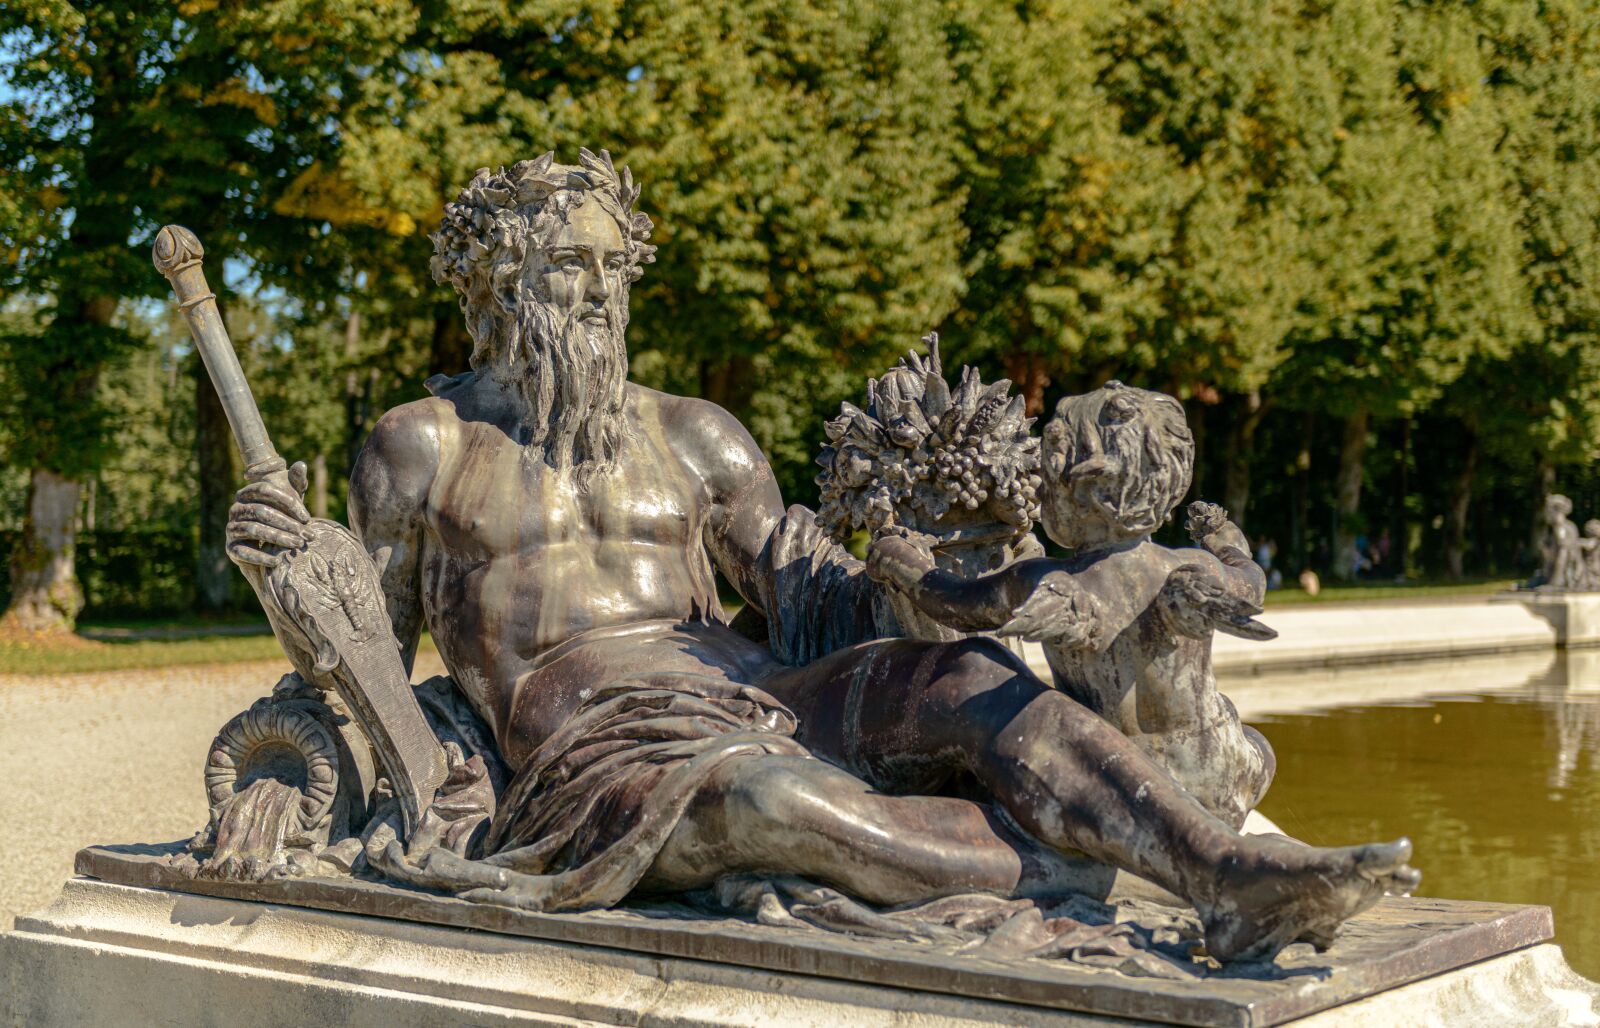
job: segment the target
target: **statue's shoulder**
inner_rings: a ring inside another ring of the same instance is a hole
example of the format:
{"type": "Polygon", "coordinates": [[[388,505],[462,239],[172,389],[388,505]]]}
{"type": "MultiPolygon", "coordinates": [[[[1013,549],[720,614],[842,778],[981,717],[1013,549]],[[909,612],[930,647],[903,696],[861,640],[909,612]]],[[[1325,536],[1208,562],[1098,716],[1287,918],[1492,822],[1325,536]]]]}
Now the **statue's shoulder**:
{"type": "Polygon", "coordinates": [[[720,447],[735,446],[740,449],[759,450],[749,432],[734,415],[712,401],[667,393],[629,383],[630,401],[642,422],[659,424],[674,441],[701,442],[720,447]]]}
{"type": "Polygon", "coordinates": [[[403,495],[415,498],[424,495],[440,464],[442,451],[458,433],[460,419],[454,404],[438,396],[431,396],[391,408],[380,417],[362,448],[351,478],[352,500],[379,497],[389,502],[403,495]]]}
{"type": "Polygon", "coordinates": [[[440,437],[461,422],[454,403],[437,396],[430,396],[391,408],[379,418],[362,452],[370,451],[386,460],[421,461],[436,461],[440,451],[440,437]]]}
{"type": "Polygon", "coordinates": [[[715,403],[701,398],[679,396],[630,383],[630,403],[638,424],[647,431],[658,431],[676,456],[700,470],[707,480],[725,487],[737,487],[753,473],[770,472],[770,467],[755,440],[735,416],[715,403]]]}

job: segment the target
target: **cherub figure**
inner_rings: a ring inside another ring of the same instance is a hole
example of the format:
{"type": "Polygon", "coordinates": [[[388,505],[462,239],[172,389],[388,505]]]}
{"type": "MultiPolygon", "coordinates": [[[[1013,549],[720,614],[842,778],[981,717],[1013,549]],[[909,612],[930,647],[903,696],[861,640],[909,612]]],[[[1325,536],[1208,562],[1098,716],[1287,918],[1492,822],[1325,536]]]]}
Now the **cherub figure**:
{"type": "Polygon", "coordinates": [[[1584,588],[1584,559],[1578,529],[1568,516],[1572,513],[1572,503],[1565,495],[1552,494],[1547,497],[1544,508],[1544,518],[1547,532],[1543,546],[1542,586],[1557,590],[1574,590],[1584,588]]]}
{"type": "Polygon", "coordinates": [[[1583,571],[1582,588],[1589,590],[1600,590],[1600,519],[1590,519],[1584,524],[1583,537],[1579,542],[1582,554],[1583,571]]]}
{"type": "Polygon", "coordinates": [[[1255,620],[1266,589],[1265,573],[1250,559],[1247,538],[1219,506],[1191,503],[1186,524],[1197,548],[1174,549],[1154,543],[1150,536],[1170,515],[1189,488],[1195,447],[1181,407],[1172,397],[1111,382],[1095,392],[1062,400],[1043,434],[1041,520],[1050,539],[1074,552],[1070,558],[1025,560],[968,581],[938,570],[915,539],[888,535],[873,542],[869,568],[935,620],[964,631],[987,630],[1041,642],[1058,688],[1106,719],[1141,746],[1215,815],[1237,828],[1263,796],[1275,770],[1274,753],[1262,734],[1242,724],[1232,703],[1218,691],[1210,657],[1214,631],[1263,640],[1276,634],[1255,620]]]}

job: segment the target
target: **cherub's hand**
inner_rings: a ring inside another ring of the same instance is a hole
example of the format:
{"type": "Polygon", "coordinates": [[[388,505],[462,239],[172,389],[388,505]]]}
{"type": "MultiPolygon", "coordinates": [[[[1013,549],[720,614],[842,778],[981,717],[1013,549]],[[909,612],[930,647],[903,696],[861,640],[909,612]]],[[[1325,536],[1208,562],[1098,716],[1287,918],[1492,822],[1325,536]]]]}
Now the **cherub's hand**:
{"type": "Polygon", "coordinates": [[[869,545],[866,563],[868,575],[880,583],[905,591],[913,590],[926,573],[936,567],[931,551],[923,540],[909,535],[883,535],[873,540],[869,545]]]}
{"type": "Polygon", "coordinates": [[[1201,501],[1196,501],[1188,505],[1185,526],[1195,544],[1216,555],[1222,548],[1234,548],[1248,556],[1250,552],[1248,542],[1242,531],[1230,521],[1226,510],[1219,505],[1201,501]]]}

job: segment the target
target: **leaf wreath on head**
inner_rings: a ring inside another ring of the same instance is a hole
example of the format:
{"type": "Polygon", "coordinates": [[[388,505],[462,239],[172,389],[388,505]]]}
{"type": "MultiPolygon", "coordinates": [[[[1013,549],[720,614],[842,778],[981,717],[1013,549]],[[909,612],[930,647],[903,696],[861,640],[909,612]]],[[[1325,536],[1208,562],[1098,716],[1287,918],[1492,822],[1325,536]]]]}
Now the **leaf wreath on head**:
{"type": "Polygon", "coordinates": [[[435,249],[430,265],[434,280],[468,294],[485,279],[488,271],[498,263],[522,264],[531,233],[548,214],[566,210],[588,192],[611,198],[611,209],[627,244],[628,281],[638,281],[644,264],[654,262],[656,247],[647,242],[654,228],[650,217],[633,209],[642,191],[627,168],[618,173],[608,152],[580,149],[578,166],[555,164],[553,151],[506,168],[480,169],[453,202],[446,204],[438,231],[429,237],[435,249]]]}

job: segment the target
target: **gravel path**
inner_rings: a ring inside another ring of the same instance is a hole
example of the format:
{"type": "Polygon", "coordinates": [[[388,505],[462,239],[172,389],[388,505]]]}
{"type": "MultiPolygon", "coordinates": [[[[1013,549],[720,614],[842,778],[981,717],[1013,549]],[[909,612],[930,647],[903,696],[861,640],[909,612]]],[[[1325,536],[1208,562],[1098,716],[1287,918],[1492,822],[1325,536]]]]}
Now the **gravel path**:
{"type": "MultiPolygon", "coordinates": [[[[0,931],[9,929],[15,917],[48,905],[72,871],[74,853],[86,844],[109,842],[160,842],[189,838],[207,817],[201,774],[208,746],[220,726],[267,692],[288,668],[286,661],[273,661],[51,676],[0,675],[0,931]]],[[[417,680],[443,672],[435,653],[429,652],[418,659],[417,680]]]]}

